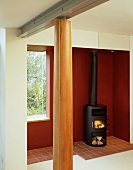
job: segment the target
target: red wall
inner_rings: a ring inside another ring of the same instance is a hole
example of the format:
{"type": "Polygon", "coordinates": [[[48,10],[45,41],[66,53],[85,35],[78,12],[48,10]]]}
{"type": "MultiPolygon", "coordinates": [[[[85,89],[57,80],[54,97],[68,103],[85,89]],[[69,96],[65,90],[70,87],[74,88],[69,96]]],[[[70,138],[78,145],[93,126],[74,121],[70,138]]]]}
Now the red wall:
{"type": "Polygon", "coordinates": [[[91,50],[85,49],[73,48],[73,133],[74,141],[83,140],[83,109],[84,105],[88,103],[89,101],[89,72],[90,74],[89,65],[89,51],[91,50]]]}
{"type": "Polygon", "coordinates": [[[114,61],[113,80],[113,120],[114,136],[115,136],[124,140],[129,141],[130,137],[130,132],[129,128],[130,122],[130,109],[129,102],[130,104],[129,97],[130,99],[129,84],[129,52],[115,51],[117,52],[114,52],[114,61]]]}
{"type": "MultiPolygon", "coordinates": [[[[109,50],[98,50],[98,103],[107,105],[107,114],[109,119],[108,124],[109,124],[108,131],[108,135],[113,135],[129,141],[129,52],[118,51],[113,53],[109,50]],[[125,128],[123,128],[123,122],[121,122],[125,117],[125,128]],[[118,63],[119,60],[119,65],[118,63]]],[[[78,141],[83,140],[83,109],[84,105],[89,103],[89,89],[90,61],[90,53],[91,49],[77,48],[73,48],[73,135],[74,141],[78,141]]],[[[52,139],[53,131],[52,133],[53,115],[52,109],[53,101],[53,95],[52,97],[53,89],[53,49],[50,49],[47,54],[50,55],[50,73],[51,77],[50,90],[51,90],[50,97],[50,121],[44,121],[40,122],[28,123],[28,149],[32,149],[39,148],[52,145],[52,139]]]]}
{"type": "Polygon", "coordinates": [[[108,121],[109,126],[108,127],[108,131],[107,135],[113,135],[112,117],[113,109],[113,77],[113,56],[111,51],[109,50],[99,50],[98,53],[98,97],[98,103],[107,105],[107,116],[109,120],[108,121]]]}

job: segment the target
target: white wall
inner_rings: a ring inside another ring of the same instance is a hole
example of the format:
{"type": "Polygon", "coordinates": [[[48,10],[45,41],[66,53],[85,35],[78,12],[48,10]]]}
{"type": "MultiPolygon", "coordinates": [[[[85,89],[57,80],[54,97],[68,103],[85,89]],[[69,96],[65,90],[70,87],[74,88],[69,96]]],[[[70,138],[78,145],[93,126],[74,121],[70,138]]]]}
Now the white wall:
{"type": "MultiPolygon", "coordinates": [[[[129,36],[112,34],[102,33],[95,32],[89,31],[78,30],[72,29],[72,46],[75,47],[90,48],[94,48],[119,50],[125,50],[129,51],[130,49],[130,38],[129,36]]],[[[48,46],[49,45],[53,46],[54,44],[54,27],[52,27],[37,34],[27,38],[27,44],[33,44],[44,45],[48,46]]]]}
{"type": "Polygon", "coordinates": [[[5,65],[6,51],[5,47],[6,43],[6,33],[5,29],[0,28],[0,170],[4,170],[5,168],[5,69],[6,71],[5,65]]]}
{"type": "MultiPolygon", "coordinates": [[[[98,33],[96,32],[91,32],[87,31],[77,30],[72,29],[72,46],[74,47],[93,48],[98,48],[98,33]]],[[[52,27],[39,33],[27,38],[27,44],[41,45],[52,46],[54,45],[54,27],[52,27]]]]}
{"type": "Polygon", "coordinates": [[[53,46],[54,44],[54,27],[50,27],[52,28],[49,28],[36,34],[32,36],[27,38],[26,41],[27,39],[27,44],[38,45],[42,45],[53,46]]]}
{"type": "Polygon", "coordinates": [[[85,31],[81,30],[77,30],[73,29],[72,32],[72,46],[74,47],[78,47],[89,48],[87,47],[92,48],[98,48],[98,33],[96,32],[85,31]]]}
{"type": "Polygon", "coordinates": [[[27,63],[26,50],[27,52],[26,40],[18,37],[19,33],[17,29],[7,29],[5,32],[5,36],[3,33],[4,39],[6,36],[6,40],[5,47],[1,50],[6,51],[6,55],[2,55],[2,58],[3,56],[5,62],[2,63],[2,67],[1,74],[5,71],[5,76],[3,73],[3,82],[0,82],[0,87],[3,87],[3,95],[0,96],[1,98],[1,103],[4,102],[4,105],[1,104],[1,110],[5,112],[2,112],[4,115],[3,123],[1,123],[3,136],[3,145],[6,147],[3,147],[4,157],[4,168],[1,170],[26,170],[27,168],[27,116],[26,118],[27,112],[26,102],[27,96],[26,98],[27,90],[27,78],[26,80],[27,72],[27,63]]]}
{"type": "Polygon", "coordinates": [[[131,36],[130,39],[130,142],[133,143],[133,36],[131,36]]]}
{"type": "Polygon", "coordinates": [[[105,49],[122,50],[129,51],[130,49],[130,36],[123,35],[119,35],[106,33],[99,33],[99,45],[98,45],[100,49],[105,49]]]}

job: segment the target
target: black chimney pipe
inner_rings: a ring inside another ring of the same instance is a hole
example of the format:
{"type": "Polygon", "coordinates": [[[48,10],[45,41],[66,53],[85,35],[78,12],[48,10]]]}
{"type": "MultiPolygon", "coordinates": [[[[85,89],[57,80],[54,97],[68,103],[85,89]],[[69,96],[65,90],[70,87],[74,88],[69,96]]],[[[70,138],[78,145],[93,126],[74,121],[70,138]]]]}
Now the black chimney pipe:
{"type": "Polygon", "coordinates": [[[91,67],[90,80],[90,105],[95,106],[97,105],[97,74],[98,60],[98,55],[97,51],[91,51],[91,62],[90,69],[91,67]]]}

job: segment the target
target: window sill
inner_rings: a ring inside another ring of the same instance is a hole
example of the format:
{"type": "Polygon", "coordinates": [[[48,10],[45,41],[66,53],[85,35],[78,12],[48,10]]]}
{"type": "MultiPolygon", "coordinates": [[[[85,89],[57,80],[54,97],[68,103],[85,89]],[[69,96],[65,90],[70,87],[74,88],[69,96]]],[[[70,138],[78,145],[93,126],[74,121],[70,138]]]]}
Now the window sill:
{"type": "Polygon", "coordinates": [[[27,121],[28,123],[33,122],[47,121],[49,121],[51,119],[45,116],[47,115],[34,115],[32,116],[27,116],[27,121]]]}

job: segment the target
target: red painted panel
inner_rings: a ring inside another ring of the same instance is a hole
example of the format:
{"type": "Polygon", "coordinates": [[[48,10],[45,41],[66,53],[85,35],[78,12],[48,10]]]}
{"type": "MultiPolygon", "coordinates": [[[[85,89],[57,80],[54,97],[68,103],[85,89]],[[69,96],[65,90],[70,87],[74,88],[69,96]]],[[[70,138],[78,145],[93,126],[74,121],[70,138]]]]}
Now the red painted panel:
{"type": "Polygon", "coordinates": [[[83,108],[85,105],[85,104],[89,103],[89,71],[90,73],[89,66],[89,51],[91,51],[86,49],[73,48],[73,131],[74,141],[84,140],[83,139],[83,108]]]}
{"type": "Polygon", "coordinates": [[[129,99],[130,94],[129,89],[129,52],[119,51],[115,51],[117,52],[114,52],[114,67],[113,78],[114,76],[113,83],[113,107],[113,121],[114,133],[113,131],[114,136],[115,136],[124,140],[129,141],[130,139],[130,132],[129,128],[130,120],[130,112],[129,107],[130,109],[129,102],[130,102],[129,99]]]}
{"type": "Polygon", "coordinates": [[[41,148],[45,146],[51,146],[52,144],[52,135],[53,137],[52,130],[52,121],[42,121],[40,122],[28,123],[28,150],[31,149],[41,148]]]}

